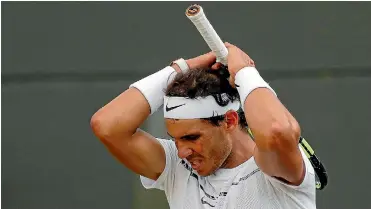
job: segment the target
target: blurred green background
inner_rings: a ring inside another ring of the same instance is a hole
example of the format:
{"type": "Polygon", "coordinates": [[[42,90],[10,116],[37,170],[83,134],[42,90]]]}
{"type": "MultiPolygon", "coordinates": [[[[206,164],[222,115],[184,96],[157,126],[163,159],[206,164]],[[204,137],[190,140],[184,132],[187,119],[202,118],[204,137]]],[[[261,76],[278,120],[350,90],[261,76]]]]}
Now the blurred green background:
{"type": "MultiPolygon", "coordinates": [[[[169,208],[164,195],[161,191],[143,189],[137,176],[121,165],[108,152],[92,133],[89,123],[93,113],[123,91],[133,82],[164,67],[171,61],[180,57],[190,58],[209,51],[201,36],[184,14],[185,10],[192,2],[1,2],[2,56],[1,70],[2,122],[2,209],[120,209],[169,208]]],[[[318,208],[334,209],[345,208],[370,209],[371,166],[370,160],[371,140],[371,23],[371,2],[201,2],[206,14],[222,39],[237,45],[247,52],[255,61],[260,72],[276,91],[279,97],[301,124],[304,137],[310,142],[325,165],[330,175],[329,184],[325,190],[317,192],[318,208]]],[[[166,136],[161,111],[149,118],[142,127],[155,136],[166,136]]]]}

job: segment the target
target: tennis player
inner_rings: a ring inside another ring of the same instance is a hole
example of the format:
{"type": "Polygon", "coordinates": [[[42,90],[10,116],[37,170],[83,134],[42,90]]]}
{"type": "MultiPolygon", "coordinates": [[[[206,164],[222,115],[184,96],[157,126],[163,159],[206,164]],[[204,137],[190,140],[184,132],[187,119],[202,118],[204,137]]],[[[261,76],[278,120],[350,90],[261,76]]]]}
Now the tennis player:
{"type": "Polygon", "coordinates": [[[143,186],[148,189],[154,188],[164,190],[171,209],[231,208],[242,209],[250,208],[283,209],[315,209],[315,176],[313,167],[298,144],[300,133],[299,124],[277,97],[275,92],[260,75],[255,67],[254,62],[247,54],[233,44],[225,43],[228,50],[228,68],[230,79],[226,79],[219,69],[222,64],[216,63],[215,54],[209,53],[188,60],[178,59],[163,69],[134,83],[124,92],[94,114],[91,121],[92,129],[113,155],[128,168],[139,175],[143,186]],[[172,140],[156,138],[138,128],[149,116],[159,109],[162,104],[164,109],[164,115],[167,131],[172,140]]]}

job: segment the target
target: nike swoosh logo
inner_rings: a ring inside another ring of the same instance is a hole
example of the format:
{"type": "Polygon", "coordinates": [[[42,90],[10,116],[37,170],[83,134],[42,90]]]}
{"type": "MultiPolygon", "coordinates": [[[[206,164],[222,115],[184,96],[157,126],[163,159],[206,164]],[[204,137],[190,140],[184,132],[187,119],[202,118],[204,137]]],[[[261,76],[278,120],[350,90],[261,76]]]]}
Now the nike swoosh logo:
{"type": "Polygon", "coordinates": [[[236,88],[237,87],[241,87],[239,85],[235,83],[236,88]]]}
{"type": "Polygon", "coordinates": [[[167,112],[177,108],[186,104],[182,104],[180,105],[175,106],[171,107],[167,107],[169,106],[167,104],[165,108],[166,112],[167,112]]]}

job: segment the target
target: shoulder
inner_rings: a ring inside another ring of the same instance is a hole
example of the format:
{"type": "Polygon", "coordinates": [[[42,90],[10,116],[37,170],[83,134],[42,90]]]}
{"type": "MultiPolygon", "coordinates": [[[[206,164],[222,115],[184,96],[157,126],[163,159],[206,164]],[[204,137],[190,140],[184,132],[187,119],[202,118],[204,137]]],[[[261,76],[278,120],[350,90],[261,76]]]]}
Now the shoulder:
{"type": "Polygon", "coordinates": [[[266,174],[263,171],[261,174],[261,180],[265,182],[263,187],[266,193],[269,193],[275,196],[276,200],[281,203],[285,203],[285,208],[292,208],[298,206],[296,205],[301,205],[301,208],[316,208],[316,195],[315,174],[314,170],[310,162],[302,150],[301,150],[305,167],[305,175],[303,180],[301,184],[296,186],[288,184],[287,183],[276,178],[266,174]]]}
{"type": "Polygon", "coordinates": [[[154,138],[162,145],[164,149],[167,149],[176,150],[175,142],[173,140],[162,138],[156,138],[158,137],[154,138]]]}
{"type": "Polygon", "coordinates": [[[148,189],[151,188],[155,188],[163,190],[169,190],[172,186],[173,181],[175,177],[177,170],[177,168],[181,160],[178,156],[177,153],[177,149],[175,145],[174,141],[167,139],[160,138],[156,138],[156,139],[161,145],[162,146],[165,153],[165,167],[163,171],[157,180],[148,179],[148,178],[142,176],[140,177],[142,182],[143,186],[148,189]]]}

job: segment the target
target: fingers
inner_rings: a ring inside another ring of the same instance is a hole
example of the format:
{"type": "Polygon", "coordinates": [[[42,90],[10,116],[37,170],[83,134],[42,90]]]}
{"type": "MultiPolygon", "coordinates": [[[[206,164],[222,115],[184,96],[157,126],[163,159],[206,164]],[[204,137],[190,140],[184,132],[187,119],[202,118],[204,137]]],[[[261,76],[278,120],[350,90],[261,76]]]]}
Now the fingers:
{"type": "Polygon", "coordinates": [[[243,51],[238,47],[228,42],[224,43],[228,51],[227,61],[228,63],[228,70],[231,76],[229,77],[231,78],[230,82],[233,87],[234,85],[233,80],[238,71],[244,68],[244,67],[255,66],[255,64],[253,60],[248,56],[246,52],[243,51]]]}
{"type": "Polygon", "coordinates": [[[216,57],[215,53],[211,52],[204,54],[201,55],[187,60],[187,63],[190,69],[201,69],[208,68],[213,65],[216,61],[217,58],[216,57]]]}
{"type": "Polygon", "coordinates": [[[235,54],[236,52],[241,51],[238,47],[228,42],[223,43],[225,44],[226,48],[227,48],[229,53],[231,53],[235,54]]]}
{"type": "Polygon", "coordinates": [[[222,67],[222,63],[218,63],[220,62],[213,64],[211,67],[212,70],[217,70],[221,68],[222,67]]]}
{"type": "Polygon", "coordinates": [[[234,47],[234,45],[229,43],[230,42],[226,42],[224,43],[227,48],[234,47]]]}
{"type": "Polygon", "coordinates": [[[211,51],[212,52],[209,52],[205,54],[201,55],[201,57],[206,57],[211,59],[215,59],[214,58],[216,59],[216,55],[215,53],[211,51]]]}
{"type": "MultiPolygon", "coordinates": [[[[226,42],[224,43],[227,48],[229,52],[229,54],[244,54],[242,55],[249,57],[247,58],[251,59],[246,52],[245,52],[236,46],[235,45],[228,43],[230,42],[226,42]]],[[[254,62],[252,59],[252,64],[254,64],[254,62]]]]}
{"type": "Polygon", "coordinates": [[[200,62],[205,64],[206,65],[210,65],[216,62],[216,54],[214,52],[210,52],[205,54],[204,54],[200,56],[199,55],[200,62]]]}

